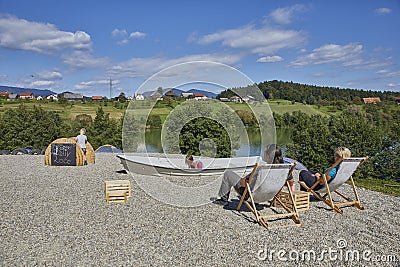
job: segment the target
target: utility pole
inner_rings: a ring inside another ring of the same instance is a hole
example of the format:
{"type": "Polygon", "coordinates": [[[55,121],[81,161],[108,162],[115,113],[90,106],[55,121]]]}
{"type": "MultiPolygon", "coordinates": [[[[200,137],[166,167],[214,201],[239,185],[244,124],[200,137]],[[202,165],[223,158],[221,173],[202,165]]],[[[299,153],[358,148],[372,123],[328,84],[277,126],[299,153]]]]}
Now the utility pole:
{"type": "Polygon", "coordinates": [[[110,76],[110,84],[109,82],[110,88],[110,100],[111,102],[112,94],[112,80],[110,76]]]}

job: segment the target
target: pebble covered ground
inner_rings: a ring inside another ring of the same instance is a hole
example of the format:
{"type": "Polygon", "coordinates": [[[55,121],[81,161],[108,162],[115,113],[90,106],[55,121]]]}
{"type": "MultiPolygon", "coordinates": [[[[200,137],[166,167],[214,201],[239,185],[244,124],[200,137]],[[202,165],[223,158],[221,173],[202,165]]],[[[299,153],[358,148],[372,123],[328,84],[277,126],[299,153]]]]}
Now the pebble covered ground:
{"type": "MultiPolygon", "coordinates": [[[[162,203],[149,196],[136,184],[134,176],[124,173],[118,158],[112,154],[98,154],[95,164],[81,167],[45,166],[43,156],[25,155],[0,155],[0,266],[268,266],[272,265],[285,266],[400,266],[400,217],[399,198],[358,188],[358,192],[366,210],[359,210],[352,207],[344,208],[344,214],[335,213],[322,202],[312,200],[310,210],[300,212],[300,219],[305,226],[268,230],[254,222],[254,218],[249,211],[234,212],[237,201],[233,199],[226,208],[212,203],[192,208],[182,208],[162,203]],[[126,204],[106,203],[104,193],[104,180],[124,179],[131,180],[132,196],[126,204]]],[[[345,193],[350,194],[352,189],[345,184],[342,188],[345,193]]],[[[268,212],[267,207],[261,212],[268,212]]]]}

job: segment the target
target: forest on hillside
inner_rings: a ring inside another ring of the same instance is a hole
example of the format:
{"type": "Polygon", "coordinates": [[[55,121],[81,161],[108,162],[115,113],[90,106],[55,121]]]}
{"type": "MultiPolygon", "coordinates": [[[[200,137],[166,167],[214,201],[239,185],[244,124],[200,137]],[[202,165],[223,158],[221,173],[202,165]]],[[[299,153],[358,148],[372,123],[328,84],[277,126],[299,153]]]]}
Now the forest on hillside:
{"type": "MultiPolygon", "coordinates": [[[[379,97],[383,102],[394,103],[395,101],[395,97],[400,97],[400,93],[389,91],[378,91],[354,89],[345,89],[334,87],[327,87],[303,84],[274,80],[272,81],[267,81],[256,84],[263,94],[266,99],[283,99],[311,105],[322,105],[320,106],[336,104],[363,104],[362,99],[370,97],[379,97]]],[[[228,89],[220,93],[217,97],[218,99],[224,97],[229,98],[235,94],[232,90],[228,89]]],[[[247,87],[235,88],[235,91],[244,91],[243,95],[245,95],[246,90],[254,89],[254,85],[252,85],[247,87]]]]}

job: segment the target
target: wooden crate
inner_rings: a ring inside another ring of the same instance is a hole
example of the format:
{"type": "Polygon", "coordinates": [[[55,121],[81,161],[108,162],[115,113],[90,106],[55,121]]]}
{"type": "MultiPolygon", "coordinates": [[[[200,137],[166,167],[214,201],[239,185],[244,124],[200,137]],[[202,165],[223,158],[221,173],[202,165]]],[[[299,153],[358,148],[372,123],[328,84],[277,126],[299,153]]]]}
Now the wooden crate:
{"type": "Polygon", "coordinates": [[[105,197],[107,202],[114,202],[125,203],[127,200],[131,195],[131,188],[130,181],[128,180],[112,180],[110,181],[105,181],[105,197]]]}
{"type": "MultiPolygon", "coordinates": [[[[293,195],[297,210],[297,211],[301,211],[308,210],[309,208],[310,197],[310,193],[296,190],[292,193],[293,195]]],[[[284,191],[280,191],[282,192],[279,192],[277,198],[278,198],[284,203],[287,208],[293,209],[292,201],[290,200],[290,196],[289,192],[284,191]]],[[[282,207],[278,201],[274,201],[273,206],[278,207],[278,208],[282,207]]]]}

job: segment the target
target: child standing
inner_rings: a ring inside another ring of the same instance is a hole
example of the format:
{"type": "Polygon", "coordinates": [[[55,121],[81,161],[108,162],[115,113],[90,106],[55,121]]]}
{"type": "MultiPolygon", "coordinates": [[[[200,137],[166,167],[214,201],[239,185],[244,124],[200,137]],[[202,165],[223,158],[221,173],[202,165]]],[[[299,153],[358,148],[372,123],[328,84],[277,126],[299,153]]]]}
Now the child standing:
{"type": "Polygon", "coordinates": [[[85,134],[87,129],[83,128],[80,130],[80,134],[76,137],[76,141],[79,146],[82,150],[84,155],[84,165],[87,165],[86,153],[86,149],[87,137],[85,134]]]}

